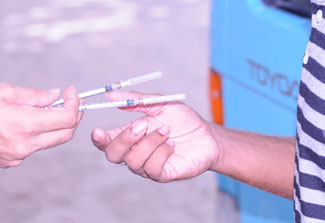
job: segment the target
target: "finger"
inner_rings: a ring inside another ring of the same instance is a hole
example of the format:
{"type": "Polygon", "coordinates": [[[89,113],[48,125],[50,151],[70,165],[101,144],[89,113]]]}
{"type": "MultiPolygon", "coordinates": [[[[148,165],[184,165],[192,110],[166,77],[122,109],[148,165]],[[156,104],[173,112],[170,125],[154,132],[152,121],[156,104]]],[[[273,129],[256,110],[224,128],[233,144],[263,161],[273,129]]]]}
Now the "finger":
{"type": "Polygon", "coordinates": [[[134,92],[128,91],[130,92],[116,91],[109,91],[106,93],[106,97],[111,101],[121,100],[132,99],[136,99],[142,97],[150,97],[159,96],[162,94],[147,94],[138,92],[134,92]]]}
{"type": "Polygon", "coordinates": [[[37,135],[42,133],[55,131],[63,129],[68,129],[75,128],[78,123],[78,113],[74,113],[70,111],[66,111],[59,109],[52,109],[48,110],[31,108],[32,107],[27,107],[23,109],[17,107],[12,112],[13,117],[16,117],[15,122],[14,122],[17,130],[28,135],[37,135]]]}
{"type": "MultiPolygon", "coordinates": [[[[84,112],[79,111],[78,113],[77,119],[78,121],[78,125],[83,117],[84,113],[84,112]]],[[[86,100],[85,102],[85,99],[80,99],[79,101],[79,105],[81,105],[85,104],[86,100]]],[[[78,109],[79,110],[79,106],[78,109]]]]}
{"type": "Polygon", "coordinates": [[[63,109],[64,107],[65,114],[66,112],[69,117],[70,115],[71,122],[75,124],[73,128],[76,128],[78,124],[83,116],[83,112],[79,112],[79,107],[80,103],[84,103],[84,100],[80,100],[77,93],[76,89],[72,86],[70,86],[65,89],[63,94],[64,102],[63,109]]]}
{"type": "Polygon", "coordinates": [[[30,153],[32,153],[36,151],[50,148],[63,144],[69,141],[73,138],[74,133],[74,129],[66,129],[62,130],[44,133],[33,138],[30,148],[31,149],[30,153]]]}
{"type": "MultiPolygon", "coordinates": [[[[43,133],[35,137],[35,138],[31,147],[30,145],[31,150],[30,153],[40,150],[54,147],[67,142],[71,140],[72,139],[75,132],[76,128],[72,128],[70,129],[66,129],[58,130],[50,132],[43,133]]],[[[79,123],[82,117],[82,113],[78,114],[78,123],[79,123]]]]}
{"type": "MultiPolygon", "coordinates": [[[[115,91],[111,91],[107,93],[107,97],[109,101],[123,100],[130,99],[136,99],[140,98],[145,97],[162,96],[159,94],[144,94],[136,92],[125,92],[115,91]]],[[[162,104],[150,105],[144,105],[146,106],[141,105],[130,107],[120,109],[125,110],[132,112],[139,112],[147,114],[149,116],[153,116],[158,114],[162,109],[163,105],[167,104],[165,103],[160,103],[162,104]]]]}
{"type": "Polygon", "coordinates": [[[93,144],[100,150],[104,152],[107,147],[111,141],[111,139],[107,133],[104,130],[97,128],[92,131],[92,135],[91,136],[93,144]]]}
{"type": "Polygon", "coordinates": [[[135,122],[129,127],[116,136],[115,139],[110,142],[107,146],[105,150],[106,158],[107,156],[108,161],[115,163],[119,163],[123,162],[123,159],[125,155],[135,143],[137,143],[139,139],[145,135],[147,131],[148,125],[146,119],[141,119],[135,122]]]}
{"type": "Polygon", "coordinates": [[[80,99],[79,101],[79,105],[84,105],[86,102],[86,100],[84,99],[80,99]]]}
{"type": "Polygon", "coordinates": [[[62,106],[66,109],[74,111],[78,111],[79,109],[79,103],[80,101],[77,94],[76,89],[72,86],[68,86],[64,91],[63,95],[64,101],[64,105],[62,106]]]}
{"type": "Polygon", "coordinates": [[[40,134],[46,132],[50,132],[63,129],[70,129],[75,128],[78,124],[78,119],[82,117],[82,113],[78,112],[79,102],[78,97],[74,88],[69,86],[64,92],[65,103],[63,107],[53,107],[47,110],[42,108],[25,107],[21,108],[22,107],[17,106],[15,110],[16,123],[21,126],[20,130],[27,133],[40,134]]]}
{"type": "MultiPolygon", "coordinates": [[[[85,112],[78,112],[77,119],[77,125],[78,125],[83,117],[84,113],[85,112]]],[[[76,127],[77,127],[77,126],[76,125],[76,127]]]]}
{"type": "Polygon", "coordinates": [[[0,160],[0,168],[5,169],[9,168],[9,166],[10,168],[9,163],[5,162],[1,162],[0,160]]]}
{"type": "Polygon", "coordinates": [[[131,150],[125,158],[125,161],[128,167],[134,172],[140,174],[143,172],[143,167],[145,163],[151,155],[161,144],[167,140],[170,131],[168,127],[164,126],[159,129],[155,131],[154,131],[147,136],[142,139],[133,150],[131,150]]]}
{"type": "Polygon", "coordinates": [[[0,97],[4,98],[10,103],[18,105],[23,105],[37,107],[45,107],[53,103],[53,102],[59,98],[60,94],[60,89],[52,89],[45,91],[32,88],[25,88],[8,84],[6,83],[1,83],[0,86],[1,91],[0,92],[0,97]]]}
{"type": "Polygon", "coordinates": [[[109,130],[105,132],[102,130],[98,128],[97,128],[92,131],[92,135],[91,137],[94,145],[99,149],[103,151],[105,151],[105,150],[111,141],[115,139],[119,134],[128,128],[128,127],[137,125],[137,124],[143,120],[143,118],[141,118],[125,125],[115,129],[109,130]]]}
{"type": "Polygon", "coordinates": [[[130,126],[135,124],[129,123],[121,127],[115,129],[109,130],[105,132],[104,130],[97,128],[92,131],[92,135],[91,136],[93,144],[100,150],[103,151],[105,151],[107,147],[112,140],[116,138],[117,134],[118,135],[130,126]]]}
{"type": "Polygon", "coordinates": [[[167,142],[162,144],[157,148],[146,162],[144,166],[144,171],[148,177],[155,181],[162,182],[167,179],[166,178],[164,172],[164,166],[168,159],[173,153],[175,144],[173,141],[168,140],[167,142]]]}
{"type": "Polygon", "coordinates": [[[6,168],[20,166],[18,165],[22,164],[23,160],[12,160],[0,159],[0,168],[6,168]]]}

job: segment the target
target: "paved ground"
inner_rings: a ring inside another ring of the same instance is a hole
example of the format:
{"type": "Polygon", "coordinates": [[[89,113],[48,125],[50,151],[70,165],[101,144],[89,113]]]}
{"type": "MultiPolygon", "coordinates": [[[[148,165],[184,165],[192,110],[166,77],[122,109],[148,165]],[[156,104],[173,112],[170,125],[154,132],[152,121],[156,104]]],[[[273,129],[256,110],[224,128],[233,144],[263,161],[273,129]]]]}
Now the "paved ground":
{"type": "MultiPolygon", "coordinates": [[[[0,60],[1,80],[15,84],[45,89],[52,88],[63,88],[68,85],[75,85],[80,92],[112,82],[161,69],[166,74],[162,80],[132,88],[145,92],[174,93],[187,93],[187,103],[194,107],[205,119],[210,119],[208,99],[207,79],[209,58],[208,49],[209,0],[140,0],[136,1],[118,0],[12,0],[2,3],[0,10],[0,60]]],[[[216,216],[216,182],[214,174],[208,173],[191,180],[161,185],[141,178],[132,174],[124,167],[109,164],[101,152],[97,151],[90,142],[90,132],[94,127],[113,128],[139,117],[139,114],[131,114],[113,109],[87,112],[73,140],[67,144],[44,152],[36,153],[25,161],[22,166],[0,171],[0,223],[65,223],[111,222],[115,223],[152,222],[202,223],[209,222],[228,222],[216,216]]],[[[95,101],[105,101],[104,96],[99,96],[95,101]]]]}

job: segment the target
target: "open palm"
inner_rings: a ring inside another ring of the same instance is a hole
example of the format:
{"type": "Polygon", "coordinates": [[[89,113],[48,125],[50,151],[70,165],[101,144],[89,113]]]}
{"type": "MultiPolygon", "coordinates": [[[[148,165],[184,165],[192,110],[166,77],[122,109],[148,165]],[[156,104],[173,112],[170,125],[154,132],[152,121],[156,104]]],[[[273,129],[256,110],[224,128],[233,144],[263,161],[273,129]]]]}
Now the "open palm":
{"type": "MultiPolygon", "coordinates": [[[[167,182],[175,180],[184,179],[196,176],[211,168],[212,163],[217,159],[219,153],[217,144],[210,131],[209,124],[203,119],[190,107],[182,103],[165,103],[165,104],[146,106],[139,106],[123,109],[132,112],[141,112],[146,114],[146,116],[141,118],[148,123],[147,134],[148,135],[163,126],[168,126],[170,130],[169,139],[175,142],[174,150],[163,166],[159,179],[154,179],[160,182],[167,182]]],[[[129,98],[138,98],[151,95],[147,95],[131,92],[113,92],[108,95],[109,100],[121,100],[129,98]]],[[[106,144],[108,144],[112,141],[114,141],[117,136],[122,134],[133,124],[131,123],[116,129],[106,131],[108,138],[106,144]]],[[[146,135],[140,139],[142,140],[146,140],[146,135]]],[[[102,144],[97,142],[95,145],[102,144]]],[[[106,150],[102,146],[101,149],[106,150]]]]}

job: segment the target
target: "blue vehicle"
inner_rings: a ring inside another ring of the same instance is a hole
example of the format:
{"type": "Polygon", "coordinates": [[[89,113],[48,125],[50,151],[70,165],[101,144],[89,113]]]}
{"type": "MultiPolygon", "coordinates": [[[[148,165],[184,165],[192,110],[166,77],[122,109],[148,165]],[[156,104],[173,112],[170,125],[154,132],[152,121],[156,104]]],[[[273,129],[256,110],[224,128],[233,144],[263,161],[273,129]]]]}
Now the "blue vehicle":
{"type": "MultiPolygon", "coordinates": [[[[228,0],[213,0],[212,9],[211,54],[210,94],[213,116],[215,122],[226,127],[282,136],[296,136],[296,103],[303,57],[310,33],[309,0],[242,0],[238,1],[228,0]]],[[[293,222],[293,202],[266,192],[257,189],[224,176],[219,176],[219,188],[234,198],[237,204],[240,215],[240,222],[247,223],[286,223],[293,222]]]]}

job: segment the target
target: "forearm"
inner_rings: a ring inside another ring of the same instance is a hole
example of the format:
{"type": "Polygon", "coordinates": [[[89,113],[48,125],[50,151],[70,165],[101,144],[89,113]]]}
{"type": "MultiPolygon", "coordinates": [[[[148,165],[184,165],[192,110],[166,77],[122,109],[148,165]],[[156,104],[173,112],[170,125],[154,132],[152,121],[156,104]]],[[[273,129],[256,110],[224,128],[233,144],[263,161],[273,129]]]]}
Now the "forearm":
{"type": "Polygon", "coordinates": [[[253,186],[287,198],[292,199],[293,193],[294,164],[295,150],[295,138],[284,138],[261,135],[252,133],[226,129],[213,124],[210,125],[214,136],[218,142],[220,149],[219,159],[213,165],[212,170],[226,175],[253,186]]]}

